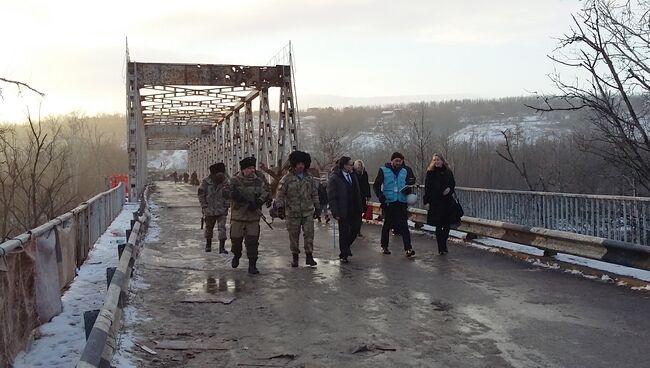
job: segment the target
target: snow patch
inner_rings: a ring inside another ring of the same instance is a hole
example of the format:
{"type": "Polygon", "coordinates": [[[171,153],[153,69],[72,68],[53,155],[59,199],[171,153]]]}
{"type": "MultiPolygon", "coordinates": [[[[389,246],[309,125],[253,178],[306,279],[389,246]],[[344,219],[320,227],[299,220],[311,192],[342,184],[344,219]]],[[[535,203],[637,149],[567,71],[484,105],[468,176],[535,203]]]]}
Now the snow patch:
{"type": "Polygon", "coordinates": [[[562,126],[560,122],[544,120],[536,116],[526,116],[519,118],[510,118],[502,120],[490,120],[479,123],[471,124],[456,132],[450,136],[450,141],[457,144],[462,143],[478,143],[482,142],[497,143],[505,142],[501,131],[509,130],[513,131],[520,130],[522,135],[523,140],[527,143],[533,143],[542,138],[556,137],[570,133],[570,129],[562,126]]]}
{"type": "Polygon", "coordinates": [[[185,150],[179,150],[171,151],[165,150],[163,151],[149,151],[149,155],[151,155],[148,160],[148,164],[147,165],[149,168],[161,170],[182,169],[182,170],[187,169],[188,165],[188,152],[185,150]]]}
{"type": "Polygon", "coordinates": [[[78,361],[85,346],[85,334],[83,318],[84,312],[101,308],[106,294],[106,268],[118,266],[117,245],[126,242],[125,231],[130,225],[132,214],[138,207],[138,203],[127,203],[121,212],[95,244],[88,257],[79,270],[77,275],[66,292],[62,296],[63,312],[47,323],[39,327],[40,337],[31,344],[26,351],[20,353],[15,360],[14,367],[18,368],[27,367],[74,367],[78,361]]]}

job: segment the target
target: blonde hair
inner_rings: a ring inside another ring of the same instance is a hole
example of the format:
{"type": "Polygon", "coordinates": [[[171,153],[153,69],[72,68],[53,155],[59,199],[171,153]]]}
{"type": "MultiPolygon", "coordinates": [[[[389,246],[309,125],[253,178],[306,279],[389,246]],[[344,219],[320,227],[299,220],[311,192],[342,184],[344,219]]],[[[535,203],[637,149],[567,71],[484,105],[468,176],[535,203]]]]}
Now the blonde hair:
{"type": "Polygon", "coordinates": [[[428,166],[427,171],[429,171],[434,170],[435,166],[434,165],[434,161],[435,157],[437,157],[442,161],[444,169],[449,169],[449,168],[448,164],[443,155],[442,155],[438,153],[434,153],[431,160],[429,165],[428,166]]]}
{"type": "Polygon", "coordinates": [[[363,172],[365,168],[365,165],[363,161],[361,160],[356,160],[354,163],[354,168],[356,171],[363,172]]]}

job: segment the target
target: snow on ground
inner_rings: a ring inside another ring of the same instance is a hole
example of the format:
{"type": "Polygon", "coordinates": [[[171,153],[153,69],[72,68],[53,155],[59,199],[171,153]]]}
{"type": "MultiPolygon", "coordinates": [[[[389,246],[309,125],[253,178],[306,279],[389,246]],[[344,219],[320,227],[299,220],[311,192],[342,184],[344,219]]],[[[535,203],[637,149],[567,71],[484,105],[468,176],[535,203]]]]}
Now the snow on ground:
{"type": "Polygon", "coordinates": [[[162,170],[181,169],[186,169],[188,160],[188,154],[186,150],[176,150],[174,151],[165,150],[161,151],[148,151],[150,156],[148,159],[148,167],[154,169],[162,170]]]}
{"type": "Polygon", "coordinates": [[[349,147],[354,149],[373,150],[383,147],[385,145],[385,141],[382,135],[372,131],[370,132],[361,132],[356,135],[351,141],[349,147]]]}
{"type": "MultiPolygon", "coordinates": [[[[561,262],[582,266],[601,271],[613,273],[617,275],[631,277],[643,281],[650,282],[650,271],[633,268],[572,255],[560,253],[551,258],[561,262]]],[[[497,239],[487,238],[479,238],[468,242],[467,245],[484,250],[494,252],[501,248],[538,257],[543,256],[543,250],[533,247],[497,239]]],[[[600,279],[601,281],[612,282],[611,276],[603,275],[599,278],[591,275],[587,275],[577,270],[566,270],[567,273],[577,274],[590,279],[600,279]]],[[[530,259],[529,262],[536,266],[547,268],[558,269],[560,266],[554,263],[545,263],[541,262],[537,259],[530,259]]],[[[457,238],[464,238],[465,233],[453,230],[449,234],[457,238]]],[[[433,232],[435,227],[428,225],[424,225],[422,229],[428,232],[433,232]]],[[[632,288],[635,290],[650,290],[650,284],[645,288],[632,288]]]]}
{"type": "Polygon", "coordinates": [[[503,120],[493,120],[484,122],[477,124],[471,124],[449,136],[452,143],[473,143],[482,142],[499,143],[505,141],[501,132],[509,129],[515,131],[520,128],[524,138],[527,143],[533,143],[541,138],[551,136],[564,135],[570,132],[568,128],[561,126],[560,122],[544,120],[536,116],[525,116],[521,118],[511,118],[503,120]]]}
{"type": "Polygon", "coordinates": [[[138,204],[130,203],[125,205],[122,211],[105,232],[98,240],[67,291],[62,295],[63,312],[39,328],[40,337],[29,346],[27,352],[21,352],[17,357],[14,363],[14,368],[31,367],[74,367],[77,363],[85,345],[85,334],[83,316],[85,311],[100,309],[103,303],[106,292],[106,267],[116,267],[118,263],[117,245],[126,242],[125,231],[130,225],[133,211],[137,210],[138,204]]]}
{"type": "MultiPolygon", "coordinates": [[[[112,365],[117,368],[128,368],[137,366],[138,359],[132,353],[140,347],[135,343],[136,339],[133,333],[136,325],[147,320],[149,317],[144,317],[139,314],[133,305],[127,305],[123,311],[123,323],[117,338],[117,346],[112,365]]],[[[154,201],[149,200],[148,204],[152,217],[150,220],[145,239],[143,243],[144,247],[148,242],[156,242],[160,240],[160,227],[156,220],[159,207],[154,201]]],[[[131,279],[129,285],[129,301],[140,291],[148,289],[149,285],[144,282],[138,270],[138,265],[141,259],[138,259],[134,267],[135,273],[131,279]]]]}

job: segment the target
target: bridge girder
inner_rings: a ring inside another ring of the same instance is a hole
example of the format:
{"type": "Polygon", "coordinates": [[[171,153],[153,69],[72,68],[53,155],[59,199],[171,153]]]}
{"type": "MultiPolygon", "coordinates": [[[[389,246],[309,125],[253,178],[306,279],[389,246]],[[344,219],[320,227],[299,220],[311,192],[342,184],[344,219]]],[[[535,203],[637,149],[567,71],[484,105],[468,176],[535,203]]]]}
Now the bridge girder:
{"type": "Polygon", "coordinates": [[[127,64],[127,96],[128,144],[131,199],[135,199],[142,190],[146,169],[146,150],[188,150],[188,168],[202,176],[207,175],[209,165],[214,162],[224,162],[230,174],[238,170],[238,162],[245,156],[254,155],[269,167],[280,165],[284,160],[285,151],[298,149],[298,139],[291,69],[291,65],[257,66],[206,64],[182,64],[133,62],[129,60],[127,64]],[[269,103],[269,88],[280,88],[279,118],[274,127],[271,117],[269,103]],[[253,102],[259,99],[259,117],[256,122],[253,116],[253,102]],[[289,144],[285,141],[289,133],[289,144]]]}

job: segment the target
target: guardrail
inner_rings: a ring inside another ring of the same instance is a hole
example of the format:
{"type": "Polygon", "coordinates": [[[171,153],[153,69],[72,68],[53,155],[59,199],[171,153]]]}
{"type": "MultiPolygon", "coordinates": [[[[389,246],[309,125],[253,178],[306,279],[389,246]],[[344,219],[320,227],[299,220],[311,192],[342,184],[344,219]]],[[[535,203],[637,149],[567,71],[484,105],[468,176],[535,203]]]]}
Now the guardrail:
{"type": "Polygon", "coordinates": [[[123,183],[114,188],[99,194],[70,211],[38,227],[0,244],[0,367],[10,367],[16,354],[25,348],[34,329],[62,311],[61,291],[75,278],[76,268],[82,264],[93,245],[114,219],[121,212],[125,200],[123,183]]]}
{"type": "MultiPolygon", "coordinates": [[[[650,197],[611,196],[607,195],[589,195],[566,193],[499,190],[477,188],[455,187],[456,194],[467,216],[478,218],[500,221],[532,227],[536,227],[593,236],[618,241],[643,245],[650,245],[650,197]]],[[[424,208],[422,201],[425,186],[417,185],[419,201],[417,208],[424,208]]]]}
{"type": "Polygon", "coordinates": [[[509,222],[527,226],[558,230],[604,238],[617,241],[634,243],[642,245],[650,245],[650,198],[639,197],[588,195],[546,192],[511,191],[458,187],[456,193],[467,215],[475,217],[509,222]]]}
{"type": "MultiPolygon", "coordinates": [[[[525,226],[498,221],[464,216],[456,230],[468,233],[470,238],[479,236],[499,239],[535,247],[551,253],[559,252],[646,270],[650,270],[650,247],[591,236],[555,230],[525,226]]],[[[422,209],[409,208],[410,220],[416,223],[416,228],[427,223],[427,211],[422,209]]],[[[381,214],[380,203],[371,202],[374,214],[381,214]]]]}
{"type": "Polygon", "coordinates": [[[139,251],[140,245],[144,238],[150,217],[150,213],[146,205],[149,187],[146,187],[142,195],[139,210],[134,213],[134,219],[131,223],[131,229],[127,231],[128,241],[119,255],[119,264],[117,268],[107,268],[107,274],[108,286],[106,295],[101,309],[96,311],[87,311],[83,317],[87,324],[86,329],[91,331],[87,335],[86,344],[77,367],[81,368],[98,367],[111,367],[111,362],[116,346],[116,337],[121,325],[122,308],[126,305],[128,294],[128,285],[139,251]]]}

